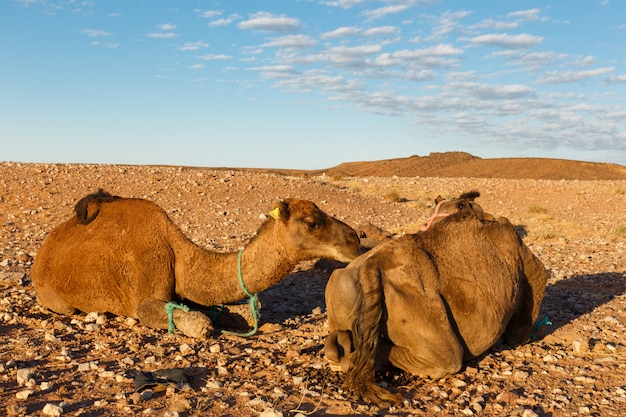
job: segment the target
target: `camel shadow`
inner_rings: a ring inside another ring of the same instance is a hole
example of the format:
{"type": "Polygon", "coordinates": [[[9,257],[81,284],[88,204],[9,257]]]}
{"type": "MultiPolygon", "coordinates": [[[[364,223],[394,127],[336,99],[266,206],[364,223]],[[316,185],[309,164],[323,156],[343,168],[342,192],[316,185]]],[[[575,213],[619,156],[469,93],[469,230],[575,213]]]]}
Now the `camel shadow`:
{"type": "Polygon", "coordinates": [[[538,332],[538,339],[551,334],[580,317],[592,313],[597,308],[626,293],[626,274],[622,272],[603,272],[594,274],[583,274],[560,280],[547,286],[541,308],[539,318],[547,317],[552,324],[544,327],[538,332]]]}

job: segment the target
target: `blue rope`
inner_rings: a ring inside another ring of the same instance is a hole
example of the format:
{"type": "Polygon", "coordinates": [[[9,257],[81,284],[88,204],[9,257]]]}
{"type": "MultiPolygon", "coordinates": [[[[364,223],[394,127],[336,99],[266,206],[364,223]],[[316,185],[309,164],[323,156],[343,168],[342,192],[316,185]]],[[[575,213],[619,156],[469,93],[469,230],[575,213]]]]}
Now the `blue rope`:
{"type": "Polygon", "coordinates": [[[240,333],[223,330],[221,330],[222,335],[223,334],[233,335],[241,337],[246,337],[254,335],[258,330],[258,321],[259,315],[258,302],[258,298],[257,294],[253,294],[249,292],[245,286],[242,275],[242,256],[243,250],[239,250],[238,255],[237,263],[238,269],[238,278],[240,286],[246,295],[249,297],[248,302],[252,316],[253,316],[254,326],[252,330],[246,333],[240,333]]]}
{"type": "Polygon", "coordinates": [[[168,334],[172,334],[173,333],[175,329],[175,325],[173,319],[173,311],[176,309],[180,309],[184,311],[184,312],[188,312],[190,308],[186,306],[181,304],[178,304],[174,302],[169,302],[165,305],[165,309],[167,313],[168,319],[168,334]]]}

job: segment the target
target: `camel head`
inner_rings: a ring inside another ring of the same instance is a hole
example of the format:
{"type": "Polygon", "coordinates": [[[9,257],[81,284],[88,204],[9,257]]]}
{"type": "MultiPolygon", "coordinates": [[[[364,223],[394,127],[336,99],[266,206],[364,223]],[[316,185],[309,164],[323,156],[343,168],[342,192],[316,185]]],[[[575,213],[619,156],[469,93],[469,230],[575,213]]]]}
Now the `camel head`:
{"type": "Polygon", "coordinates": [[[419,229],[423,231],[427,230],[435,224],[439,222],[449,215],[465,210],[473,211],[480,220],[494,220],[493,216],[487,213],[485,213],[480,205],[474,201],[480,194],[477,190],[461,194],[458,199],[447,200],[440,196],[438,196],[435,200],[436,205],[428,221],[419,229]]]}
{"type": "Polygon", "coordinates": [[[286,199],[276,204],[270,215],[275,221],[276,232],[282,235],[282,241],[289,258],[296,259],[328,258],[344,262],[348,262],[360,255],[360,241],[356,231],[343,222],[328,215],[321,210],[313,203],[307,200],[291,199],[286,199]]]}

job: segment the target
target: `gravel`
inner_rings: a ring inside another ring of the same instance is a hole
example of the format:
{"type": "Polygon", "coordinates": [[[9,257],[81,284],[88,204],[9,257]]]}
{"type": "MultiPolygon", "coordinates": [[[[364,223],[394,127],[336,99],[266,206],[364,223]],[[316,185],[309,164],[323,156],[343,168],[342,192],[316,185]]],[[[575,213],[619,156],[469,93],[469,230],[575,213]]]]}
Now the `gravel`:
{"type": "Polygon", "coordinates": [[[420,416],[433,415],[474,416],[626,416],[626,181],[568,181],[465,178],[287,176],[245,170],[148,166],[53,164],[27,164],[0,162],[0,297],[0,415],[151,415],[306,416],[341,415],[420,416]],[[137,320],[94,312],[70,317],[55,315],[37,305],[29,268],[49,230],[71,215],[77,199],[100,188],[124,197],[142,197],[157,202],[195,243],[216,251],[235,251],[251,238],[275,200],[288,197],[309,198],[327,212],[355,227],[371,223],[397,234],[415,231],[427,219],[435,196],[453,197],[474,188],[482,193],[477,201],[491,214],[509,217],[551,274],[541,313],[552,323],[541,328],[537,340],[513,350],[501,344],[482,357],[469,361],[459,373],[438,380],[426,380],[393,371],[379,376],[379,380],[403,393],[405,403],[384,409],[352,399],[342,386],[343,376],[331,368],[323,355],[326,316],[323,292],[332,262],[302,262],[284,281],[259,295],[262,304],[261,333],[247,339],[221,334],[202,341],[144,327],[137,320]],[[192,381],[184,389],[156,387],[135,393],[133,381],[138,372],[182,367],[192,381]]]}

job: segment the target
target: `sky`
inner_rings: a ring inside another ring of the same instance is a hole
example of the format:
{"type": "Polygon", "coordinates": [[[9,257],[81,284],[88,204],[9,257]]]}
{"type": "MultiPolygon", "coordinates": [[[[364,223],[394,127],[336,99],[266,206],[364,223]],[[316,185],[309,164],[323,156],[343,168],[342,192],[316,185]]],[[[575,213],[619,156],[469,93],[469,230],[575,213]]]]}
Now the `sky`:
{"type": "Polygon", "coordinates": [[[1,0],[0,5],[0,161],[316,169],[330,168],[344,162],[382,160],[458,150],[483,158],[520,157],[556,158],[626,164],[626,0],[495,1],[375,0],[206,1],[198,0],[1,0]]]}

